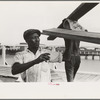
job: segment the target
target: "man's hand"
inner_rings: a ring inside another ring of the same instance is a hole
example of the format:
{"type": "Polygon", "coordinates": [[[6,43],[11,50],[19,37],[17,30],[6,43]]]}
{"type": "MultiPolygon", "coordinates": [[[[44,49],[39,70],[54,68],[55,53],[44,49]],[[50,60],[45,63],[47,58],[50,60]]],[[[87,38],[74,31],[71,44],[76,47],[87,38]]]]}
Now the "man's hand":
{"type": "Polygon", "coordinates": [[[46,61],[50,59],[49,55],[51,54],[48,53],[44,53],[42,54],[35,60],[39,63],[44,61],[48,62],[46,61]]]}

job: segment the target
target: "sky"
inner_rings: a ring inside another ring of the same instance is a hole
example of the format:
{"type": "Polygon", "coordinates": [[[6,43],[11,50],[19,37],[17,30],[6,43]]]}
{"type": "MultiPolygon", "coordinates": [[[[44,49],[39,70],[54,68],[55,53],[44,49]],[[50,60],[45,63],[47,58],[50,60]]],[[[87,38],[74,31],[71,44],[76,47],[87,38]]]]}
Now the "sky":
{"type": "MultiPolygon", "coordinates": [[[[23,32],[28,29],[34,28],[35,29],[39,29],[41,32],[46,29],[55,28],[59,26],[63,19],[68,17],[80,4],[84,2],[80,1],[81,2],[77,1],[0,1],[0,43],[6,45],[14,45],[18,44],[22,42],[25,42],[23,38],[23,32]]],[[[80,24],[90,32],[96,32],[100,33],[100,24],[99,20],[100,16],[100,4],[95,7],[89,12],[81,18],[78,22],[80,24]]],[[[60,45],[60,46],[64,45],[64,42],[62,38],[57,38],[56,40],[52,41],[47,41],[47,36],[45,35],[41,35],[40,40],[41,38],[41,44],[52,45],[60,45]]],[[[81,41],[81,46],[98,46],[100,45],[90,43],[82,42],[81,41]]],[[[91,2],[93,2],[92,0],[91,2]]]]}

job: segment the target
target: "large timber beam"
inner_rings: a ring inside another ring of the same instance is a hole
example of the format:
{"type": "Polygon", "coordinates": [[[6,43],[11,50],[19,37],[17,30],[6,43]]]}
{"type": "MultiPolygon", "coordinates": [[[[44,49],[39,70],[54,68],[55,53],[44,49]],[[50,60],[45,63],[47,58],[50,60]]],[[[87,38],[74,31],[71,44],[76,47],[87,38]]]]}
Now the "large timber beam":
{"type": "Polygon", "coordinates": [[[100,3],[83,3],[73,11],[67,18],[72,20],[75,21],[79,20],[79,19],[93,8],[98,4],[100,3]]]}
{"type": "Polygon", "coordinates": [[[41,34],[48,35],[64,38],[69,39],[71,39],[78,40],[88,42],[99,44],[100,44],[100,33],[92,32],[91,32],[77,31],[64,29],[56,28],[51,28],[53,29],[43,30],[43,33],[41,34]]]}

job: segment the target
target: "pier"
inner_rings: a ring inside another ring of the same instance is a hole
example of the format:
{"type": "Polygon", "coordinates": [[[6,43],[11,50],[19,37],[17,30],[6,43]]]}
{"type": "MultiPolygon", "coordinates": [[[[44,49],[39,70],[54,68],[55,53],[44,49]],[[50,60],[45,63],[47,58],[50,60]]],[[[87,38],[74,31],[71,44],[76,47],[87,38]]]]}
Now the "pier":
{"type": "Polygon", "coordinates": [[[96,55],[97,56],[99,57],[99,61],[100,59],[100,48],[90,48],[80,47],[80,55],[85,57],[85,59],[88,59],[88,56],[92,56],[92,60],[94,60],[96,55]]]}

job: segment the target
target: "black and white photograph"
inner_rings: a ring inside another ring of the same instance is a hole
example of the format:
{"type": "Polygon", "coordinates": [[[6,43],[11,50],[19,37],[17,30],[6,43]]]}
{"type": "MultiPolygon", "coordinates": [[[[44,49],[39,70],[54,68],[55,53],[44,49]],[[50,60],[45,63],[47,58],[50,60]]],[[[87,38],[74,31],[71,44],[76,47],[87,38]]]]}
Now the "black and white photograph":
{"type": "Polygon", "coordinates": [[[7,92],[5,89],[0,92],[2,95],[0,98],[3,98],[3,93],[7,94],[8,91],[14,92],[9,88],[14,89],[15,87],[16,92],[12,96],[11,94],[5,97],[6,99],[15,97],[16,99],[21,98],[33,98],[33,95],[36,98],[71,98],[80,98],[84,95],[87,96],[83,98],[100,98],[99,94],[97,94],[99,90],[95,90],[99,87],[98,85],[100,81],[100,6],[99,2],[89,1],[88,2],[84,1],[0,1],[0,82],[0,86],[3,90],[7,84],[7,92]],[[90,86],[93,88],[89,88],[90,93],[87,95],[88,91],[85,90],[90,86]],[[44,86],[38,90],[33,90],[39,86],[44,86]],[[78,91],[72,91],[72,95],[68,92],[71,92],[72,88],[78,91]],[[43,95],[38,93],[43,90],[43,95]],[[22,94],[20,93],[25,90],[26,92],[22,94]],[[79,92],[83,93],[80,95],[78,95],[79,92]],[[30,88],[32,93],[29,93],[30,88]],[[50,89],[53,87],[54,91],[50,89]],[[47,87],[44,90],[43,87],[47,87]],[[75,95],[74,92],[78,92],[75,95]],[[19,96],[16,98],[17,94],[19,96]],[[81,85],[82,91],[80,88],[81,85]],[[96,89],[95,86],[98,86],[96,89]],[[67,86],[67,93],[66,91],[67,86]]]}

